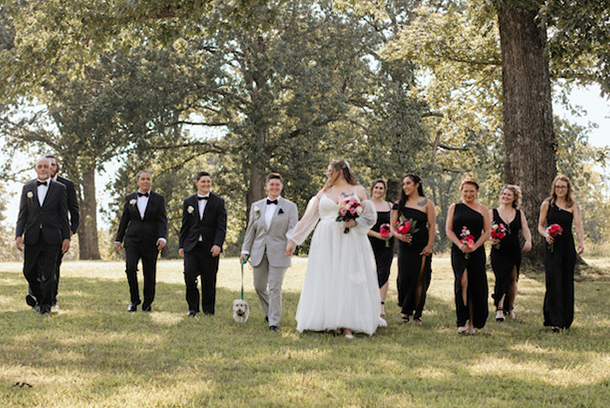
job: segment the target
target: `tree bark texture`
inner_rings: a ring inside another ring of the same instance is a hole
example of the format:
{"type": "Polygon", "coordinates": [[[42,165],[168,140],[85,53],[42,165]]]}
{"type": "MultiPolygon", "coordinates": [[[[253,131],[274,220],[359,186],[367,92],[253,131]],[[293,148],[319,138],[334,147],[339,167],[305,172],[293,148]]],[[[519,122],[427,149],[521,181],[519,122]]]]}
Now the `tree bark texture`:
{"type": "Polygon", "coordinates": [[[101,259],[99,249],[97,229],[97,206],[95,180],[95,168],[93,167],[82,173],[82,185],[78,187],[79,193],[80,207],[81,211],[80,224],[78,232],[79,240],[79,255],[81,260],[97,260],[101,259]]]}
{"type": "Polygon", "coordinates": [[[522,209],[525,213],[532,233],[533,247],[531,254],[525,254],[535,265],[543,261],[543,239],[537,232],[540,205],[549,194],[552,182],[556,172],[556,139],[553,127],[551,89],[548,56],[545,49],[547,40],[546,29],[536,21],[537,10],[517,10],[509,6],[505,6],[499,10],[499,26],[501,42],[503,94],[503,124],[505,148],[504,179],[506,183],[520,185],[523,194],[522,209]]]}

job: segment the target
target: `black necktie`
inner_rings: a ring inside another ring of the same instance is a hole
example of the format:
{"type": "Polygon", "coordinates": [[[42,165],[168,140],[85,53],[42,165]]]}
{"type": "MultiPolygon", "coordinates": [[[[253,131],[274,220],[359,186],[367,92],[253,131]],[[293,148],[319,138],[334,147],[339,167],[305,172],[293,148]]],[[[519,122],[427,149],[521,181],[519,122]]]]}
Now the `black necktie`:
{"type": "Polygon", "coordinates": [[[209,196],[197,196],[197,199],[200,200],[208,200],[209,198],[209,196]]]}
{"type": "Polygon", "coordinates": [[[267,205],[272,204],[276,204],[276,205],[278,204],[278,200],[276,199],[273,200],[267,199],[267,205]]]}
{"type": "Polygon", "coordinates": [[[149,193],[148,192],[144,193],[138,192],[138,196],[141,197],[149,197],[149,193]]]}
{"type": "Polygon", "coordinates": [[[37,186],[38,186],[42,185],[47,186],[47,181],[37,181],[37,186]]]}

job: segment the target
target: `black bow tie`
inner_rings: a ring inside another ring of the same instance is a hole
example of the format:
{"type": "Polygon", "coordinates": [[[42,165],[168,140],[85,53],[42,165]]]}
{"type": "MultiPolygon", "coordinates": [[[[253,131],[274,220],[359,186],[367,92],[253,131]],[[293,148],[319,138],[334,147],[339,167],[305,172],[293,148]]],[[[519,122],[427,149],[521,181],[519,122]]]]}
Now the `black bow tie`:
{"type": "Polygon", "coordinates": [[[267,199],[267,205],[272,204],[276,204],[276,205],[278,204],[278,200],[276,199],[273,200],[267,199]]]}
{"type": "Polygon", "coordinates": [[[139,192],[137,193],[139,197],[149,197],[149,193],[148,192],[144,193],[139,192]]]}
{"type": "Polygon", "coordinates": [[[37,186],[38,186],[42,185],[47,186],[48,182],[47,184],[47,181],[37,181],[37,186]]]}
{"type": "Polygon", "coordinates": [[[200,200],[208,200],[209,198],[209,196],[197,196],[197,199],[200,200]]]}

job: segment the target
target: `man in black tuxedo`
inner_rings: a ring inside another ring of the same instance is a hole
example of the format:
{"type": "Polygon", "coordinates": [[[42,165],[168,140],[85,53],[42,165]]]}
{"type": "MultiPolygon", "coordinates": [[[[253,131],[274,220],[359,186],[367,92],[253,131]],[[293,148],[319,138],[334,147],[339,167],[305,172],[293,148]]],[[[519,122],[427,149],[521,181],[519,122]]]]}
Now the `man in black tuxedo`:
{"type": "Polygon", "coordinates": [[[186,299],[189,307],[188,316],[195,316],[199,311],[199,295],[197,276],[201,276],[201,305],[203,313],[207,315],[213,315],[215,310],[216,279],[219,263],[219,258],[225,238],[227,217],[224,200],[218,196],[210,192],[212,183],[210,174],[206,172],[200,172],[196,178],[197,193],[185,199],[183,205],[182,224],[179,237],[179,254],[184,260],[184,270],[186,289],[186,299]]]}
{"type": "Polygon", "coordinates": [[[49,159],[43,157],[38,160],[35,169],[38,178],[25,183],[22,191],[16,228],[16,245],[19,250],[24,252],[24,275],[30,286],[37,311],[42,314],[50,314],[54,293],[56,288],[55,275],[58,256],[67,252],[70,245],[70,232],[68,222],[68,213],[66,188],[62,183],[51,181],[51,164],[49,159]]]}
{"type": "MultiPolygon", "coordinates": [[[[66,178],[59,175],[60,170],[61,168],[58,161],[54,155],[46,155],[44,156],[50,160],[51,168],[51,177],[53,181],[56,181],[66,186],[67,200],[69,218],[70,234],[71,238],[77,231],[80,219],[80,214],[79,203],[74,182],[66,178]]],[[[57,302],[57,298],[60,275],[60,268],[63,257],[63,253],[59,253],[56,272],[56,287],[54,293],[52,304],[58,307],[57,302]]],[[[26,302],[31,306],[31,301],[26,302]]]]}
{"type": "Polygon", "coordinates": [[[152,181],[151,173],[147,171],[140,171],[137,176],[138,191],[127,195],[125,201],[123,212],[115,240],[115,251],[119,254],[124,242],[126,265],[126,273],[130,291],[130,303],[128,307],[128,312],[135,312],[141,302],[143,311],[148,312],[152,310],[151,305],[154,300],[156,279],[156,264],[159,251],[166,245],[167,222],[164,196],[151,191],[152,181]],[[140,259],[142,260],[142,265],[144,281],[144,299],[142,303],[139,294],[137,275],[137,266],[140,259]]]}

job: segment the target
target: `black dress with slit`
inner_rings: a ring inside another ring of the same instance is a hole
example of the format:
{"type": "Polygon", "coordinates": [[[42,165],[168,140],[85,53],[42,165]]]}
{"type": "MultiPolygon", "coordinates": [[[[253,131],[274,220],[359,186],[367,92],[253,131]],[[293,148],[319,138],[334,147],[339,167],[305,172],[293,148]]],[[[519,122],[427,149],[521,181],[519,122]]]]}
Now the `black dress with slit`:
{"type": "MultiPolygon", "coordinates": [[[[522,228],[520,210],[516,210],[515,219],[509,223],[505,222],[500,216],[497,209],[493,209],[493,218],[492,222],[498,225],[503,224],[507,227],[507,235],[497,244],[492,246],[491,255],[491,263],[495,278],[494,293],[492,297],[494,300],[494,305],[497,307],[500,300],[506,295],[508,288],[512,271],[515,267],[518,279],[522,256],[519,235],[522,228]]],[[[513,306],[506,303],[506,297],[504,303],[504,310],[508,311],[512,310],[513,306]]]]}
{"type": "Polygon", "coordinates": [[[415,319],[420,319],[425,304],[427,291],[429,287],[432,273],[431,262],[432,256],[422,256],[421,253],[428,243],[429,238],[427,220],[427,214],[419,210],[413,208],[407,207],[398,208],[396,203],[392,209],[399,211],[399,215],[417,222],[413,228],[415,232],[411,233],[412,239],[410,243],[399,241],[398,266],[399,305],[401,305],[403,315],[411,316],[415,319]]]}
{"type": "MultiPolygon", "coordinates": [[[[467,270],[468,286],[467,292],[468,300],[472,304],[473,314],[472,324],[478,329],[485,326],[488,315],[488,285],[486,271],[486,254],[483,246],[468,254],[463,253],[454,243],[451,250],[451,261],[455,279],[455,297],[457,321],[457,327],[465,326],[469,318],[468,304],[463,301],[461,282],[462,275],[467,270]]],[[[460,240],[463,228],[467,228],[474,237],[475,243],[480,237],[484,228],[484,219],[482,214],[463,203],[456,203],[453,220],[453,231],[460,240]]]]}
{"type": "MultiPolygon", "coordinates": [[[[394,239],[393,237],[388,241],[369,236],[370,243],[373,249],[377,268],[377,273],[380,289],[389,279],[391,265],[393,260],[394,250],[394,239]]],[[[376,232],[379,232],[381,225],[390,223],[390,211],[379,211],[377,214],[377,222],[371,229],[376,232]]]]}
{"type": "Polygon", "coordinates": [[[551,203],[547,215],[547,227],[553,224],[559,224],[563,230],[561,234],[556,236],[553,245],[545,245],[545,267],[546,289],[543,308],[545,326],[556,326],[560,328],[569,328],[573,322],[574,312],[574,271],[576,260],[576,250],[572,232],[573,214],[560,208],[551,203]]]}

